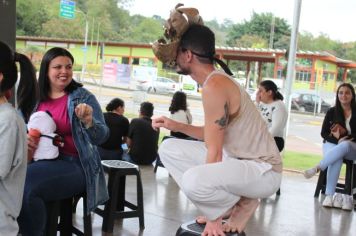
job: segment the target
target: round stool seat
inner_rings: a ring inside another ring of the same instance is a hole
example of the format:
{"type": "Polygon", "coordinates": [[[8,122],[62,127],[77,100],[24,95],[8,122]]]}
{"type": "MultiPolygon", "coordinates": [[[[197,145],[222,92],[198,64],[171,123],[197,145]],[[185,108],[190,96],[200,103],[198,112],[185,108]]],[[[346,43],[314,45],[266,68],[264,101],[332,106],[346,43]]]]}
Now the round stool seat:
{"type": "Polygon", "coordinates": [[[103,166],[109,168],[126,169],[131,168],[138,169],[138,166],[129,162],[125,161],[117,160],[102,160],[101,162],[103,166]]]}

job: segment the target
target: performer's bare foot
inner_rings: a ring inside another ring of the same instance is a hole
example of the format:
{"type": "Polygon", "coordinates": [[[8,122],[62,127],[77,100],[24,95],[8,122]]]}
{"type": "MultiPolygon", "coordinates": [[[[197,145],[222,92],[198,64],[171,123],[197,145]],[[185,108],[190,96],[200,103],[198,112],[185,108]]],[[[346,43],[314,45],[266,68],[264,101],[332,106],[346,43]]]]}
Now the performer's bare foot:
{"type": "Polygon", "coordinates": [[[201,235],[202,236],[225,236],[225,234],[223,230],[222,223],[222,217],[219,217],[218,219],[211,221],[207,220],[206,223],[204,230],[201,235]]]}
{"type": "Polygon", "coordinates": [[[236,204],[232,210],[230,217],[227,221],[223,226],[224,233],[225,232],[236,232],[240,233],[244,230],[246,226],[248,221],[251,217],[257,208],[259,204],[259,200],[257,199],[245,198],[247,197],[241,197],[240,201],[236,204]]]}
{"type": "MultiPolygon", "coordinates": [[[[196,218],[196,222],[199,224],[206,224],[208,220],[206,217],[207,216],[197,216],[196,218]]],[[[233,209],[232,207],[231,209],[230,209],[221,216],[223,220],[224,219],[228,219],[226,218],[230,217],[231,213],[233,209]]]]}
{"type": "Polygon", "coordinates": [[[197,216],[196,219],[196,223],[201,224],[206,224],[207,220],[206,216],[197,216]]]}

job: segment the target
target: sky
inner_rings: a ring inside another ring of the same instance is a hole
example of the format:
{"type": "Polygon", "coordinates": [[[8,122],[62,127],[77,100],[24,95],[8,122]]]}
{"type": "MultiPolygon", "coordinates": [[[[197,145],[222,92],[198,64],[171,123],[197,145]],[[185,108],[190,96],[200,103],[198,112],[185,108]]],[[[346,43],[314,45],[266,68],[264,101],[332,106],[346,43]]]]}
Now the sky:
{"type": "MultiPolygon", "coordinates": [[[[193,7],[197,8],[204,20],[211,20],[216,19],[220,24],[225,19],[230,19],[235,23],[242,23],[246,20],[249,21],[253,11],[259,13],[271,12],[276,16],[285,19],[291,26],[293,22],[295,0],[220,0],[216,1],[208,0],[132,0],[132,3],[125,8],[129,10],[131,15],[138,14],[148,17],[152,17],[154,15],[158,15],[167,20],[170,10],[174,8],[177,3],[182,3],[187,7],[193,7]]],[[[299,32],[307,31],[311,33],[316,37],[322,32],[328,35],[331,39],[346,42],[356,41],[356,31],[355,27],[356,21],[356,0],[302,0],[301,12],[299,26],[299,32]]]]}

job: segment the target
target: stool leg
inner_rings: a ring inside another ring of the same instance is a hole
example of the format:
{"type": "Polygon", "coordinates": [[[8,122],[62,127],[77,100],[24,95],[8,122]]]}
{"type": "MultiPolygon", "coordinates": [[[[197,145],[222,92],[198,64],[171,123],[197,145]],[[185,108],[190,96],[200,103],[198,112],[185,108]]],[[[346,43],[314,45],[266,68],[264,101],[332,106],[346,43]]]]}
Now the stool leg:
{"type": "Polygon", "coordinates": [[[118,194],[118,189],[116,186],[116,184],[121,181],[119,181],[120,176],[119,176],[111,171],[109,173],[108,185],[108,189],[110,198],[106,203],[104,208],[103,217],[102,230],[103,232],[112,233],[113,231],[114,213],[117,206],[118,194]]]}
{"type": "Polygon", "coordinates": [[[344,190],[345,194],[350,195],[351,195],[352,187],[352,173],[353,163],[348,163],[350,162],[346,163],[346,167],[345,182],[345,188],[344,190]]]}
{"type": "Polygon", "coordinates": [[[73,202],[72,213],[76,213],[76,208],[79,201],[81,197],[80,196],[76,196],[73,198],[73,202]]]}
{"type": "Polygon", "coordinates": [[[61,200],[60,219],[60,235],[63,236],[72,236],[72,204],[73,198],[67,198],[69,199],[65,199],[61,200]]]}
{"type": "Polygon", "coordinates": [[[125,198],[126,180],[126,176],[124,175],[119,177],[119,189],[117,197],[117,204],[116,211],[124,211],[125,205],[125,198]]]}
{"type": "Polygon", "coordinates": [[[56,236],[57,234],[58,218],[60,214],[60,202],[58,201],[52,201],[54,202],[50,202],[46,203],[47,214],[46,233],[47,236],[56,236]]]}
{"type": "Polygon", "coordinates": [[[83,196],[83,213],[84,229],[84,235],[87,236],[92,236],[92,226],[91,217],[91,213],[87,214],[87,201],[86,196],[83,196]]]}
{"type": "Polygon", "coordinates": [[[155,165],[154,169],[154,173],[156,173],[158,168],[158,161],[157,159],[155,165]]]}
{"type": "Polygon", "coordinates": [[[139,215],[139,219],[140,229],[144,229],[145,228],[144,221],[144,211],[143,194],[142,182],[141,180],[140,171],[138,171],[137,178],[137,204],[138,210],[137,208],[139,215]]]}
{"type": "Polygon", "coordinates": [[[281,192],[280,188],[279,188],[276,193],[277,196],[280,196],[281,192]]]}
{"type": "Polygon", "coordinates": [[[315,198],[318,198],[321,190],[322,193],[325,193],[325,189],[327,173],[327,169],[323,170],[325,171],[320,171],[317,184],[314,195],[315,198]]]}

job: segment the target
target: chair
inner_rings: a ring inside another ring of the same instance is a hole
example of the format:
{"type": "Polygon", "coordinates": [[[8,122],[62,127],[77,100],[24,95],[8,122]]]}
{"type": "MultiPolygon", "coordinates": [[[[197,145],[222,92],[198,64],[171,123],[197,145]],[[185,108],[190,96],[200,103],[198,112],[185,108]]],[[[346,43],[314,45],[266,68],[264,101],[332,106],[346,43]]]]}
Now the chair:
{"type": "MultiPolygon", "coordinates": [[[[354,195],[356,192],[356,164],[354,161],[350,160],[345,160],[344,158],[343,162],[346,166],[345,182],[343,183],[339,183],[338,181],[335,192],[350,195],[354,195]]],[[[320,193],[325,194],[326,185],[327,179],[327,169],[323,170],[325,171],[320,171],[316,188],[315,190],[314,197],[318,198],[320,193]]]]}
{"type": "Polygon", "coordinates": [[[70,198],[48,202],[47,205],[47,215],[46,236],[56,236],[58,231],[60,231],[61,236],[71,236],[72,234],[80,236],[92,236],[91,214],[86,214],[86,208],[87,210],[86,203],[87,203],[86,198],[86,194],[81,194],[70,198]],[[82,231],[75,227],[72,223],[72,212],[74,201],[74,199],[78,199],[82,197],[83,199],[83,215],[84,227],[83,231],[82,231]],[[58,225],[58,218],[60,218],[60,221],[58,225]]]}
{"type": "Polygon", "coordinates": [[[154,173],[156,173],[158,168],[159,167],[163,167],[164,169],[164,166],[160,159],[159,155],[157,155],[157,156],[154,168],[154,173]]]}
{"type": "MultiPolygon", "coordinates": [[[[160,159],[159,155],[157,152],[157,156],[154,168],[154,173],[156,173],[158,168],[159,167],[163,167],[164,169],[164,166],[160,159]]],[[[172,138],[176,138],[172,136],[165,136],[162,138],[162,142],[167,139],[172,138]]]]}
{"type": "MultiPolygon", "coordinates": [[[[278,148],[279,152],[282,152],[284,148],[284,139],[280,137],[274,137],[275,142],[278,148]]],[[[276,193],[277,196],[280,196],[281,192],[280,188],[279,188],[276,193]]]]}
{"type": "MultiPolygon", "coordinates": [[[[167,139],[174,138],[183,139],[187,140],[198,141],[198,140],[188,136],[186,137],[181,137],[169,136],[165,136],[162,138],[162,142],[167,139]]],[[[157,156],[154,168],[154,173],[156,173],[158,168],[159,167],[163,167],[164,169],[164,166],[160,159],[159,155],[157,153],[157,156]]]]}
{"type": "Polygon", "coordinates": [[[105,203],[104,209],[96,208],[94,212],[103,218],[102,231],[108,233],[112,233],[114,225],[114,220],[118,218],[127,218],[138,217],[139,221],[140,229],[144,229],[144,216],[143,193],[142,183],[140,173],[139,167],[131,163],[125,161],[115,160],[104,160],[101,162],[104,168],[104,171],[108,173],[108,187],[109,195],[110,199],[105,203]],[[137,180],[137,205],[135,205],[125,199],[125,184],[127,175],[135,175],[137,180]],[[131,209],[131,211],[125,211],[125,207],[131,209]]]}

